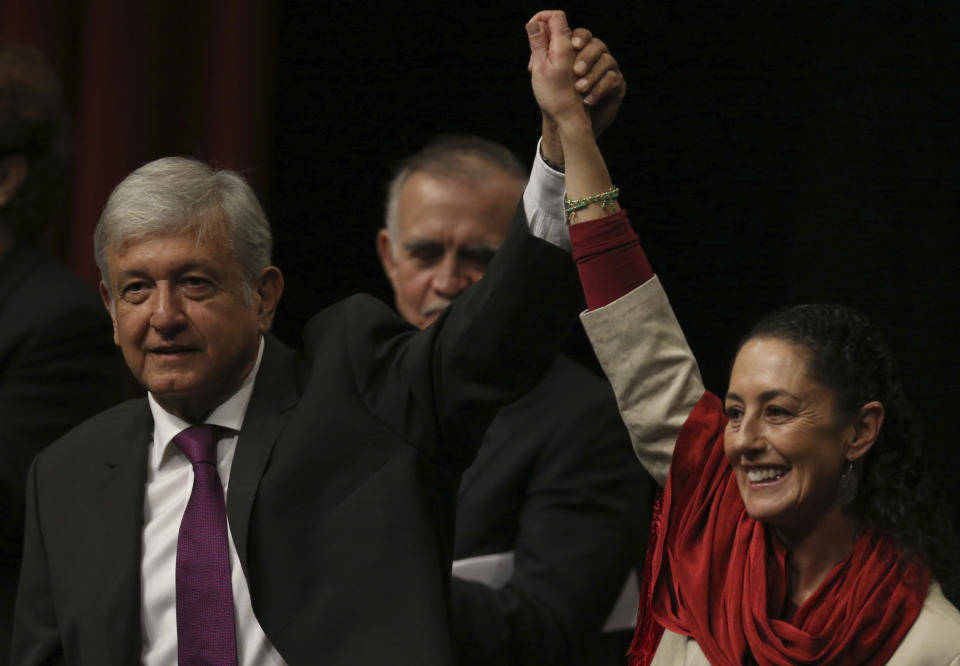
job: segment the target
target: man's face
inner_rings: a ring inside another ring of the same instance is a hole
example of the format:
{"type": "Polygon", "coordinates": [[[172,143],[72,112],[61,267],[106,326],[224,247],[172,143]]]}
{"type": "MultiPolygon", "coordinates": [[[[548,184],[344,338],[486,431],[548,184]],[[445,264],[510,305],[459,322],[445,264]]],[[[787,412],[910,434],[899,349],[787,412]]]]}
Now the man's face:
{"type": "Polygon", "coordinates": [[[409,322],[421,328],[433,322],[444,308],[468,286],[482,277],[490,260],[505,238],[524,187],[523,181],[491,167],[488,174],[478,181],[461,177],[437,178],[422,172],[415,173],[408,178],[397,200],[397,238],[392,241],[387,230],[381,230],[378,239],[378,250],[386,273],[392,284],[397,310],[409,322]]]}
{"type": "Polygon", "coordinates": [[[191,422],[200,420],[237,389],[255,362],[261,333],[268,330],[282,289],[282,277],[275,267],[266,268],[252,288],[249,303],[245,297],[243,272],[229,245],[225,223],[218,222],[198,241],[195,235],[150,237],[107,249],[110,287],[100,283],[101,294],[113,318],[114,338],[135,377],[165,409],[191,422]]]}

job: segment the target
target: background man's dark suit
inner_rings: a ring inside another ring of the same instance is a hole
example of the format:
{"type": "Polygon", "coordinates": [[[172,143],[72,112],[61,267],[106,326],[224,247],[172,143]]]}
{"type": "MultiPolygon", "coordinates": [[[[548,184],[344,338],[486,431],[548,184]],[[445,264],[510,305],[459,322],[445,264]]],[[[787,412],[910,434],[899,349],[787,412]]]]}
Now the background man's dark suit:
{"type": "MultiPolygon", "coordinates": [[[[418,333],[374,299],[355,297],[323,312],[306,327],[304,355],[297,356],[270,337],[237,446],[227,497],[229,521],[258,618],[269,639],[290,664],[451,664],[446,601],[453,533],[453,502],[460,473],[471,462],[481,437],[499,405],[516,398],[543,374],[576,312],[579,287],[568,255],[528,235],[518,223],[485,278],[456,301],[434,326],[418,333]]],[[[87,664],[134,663],[140,656],[140,550],[147,443],[153,428],[146,403],[141,400],[123,404],[85,423],[40,455],[32,468],[28,486],[27,551],[19,591],[14,653],[18,664],[58,661],[87,664]]]]}
{"type": "MultiPolygon", "coordinates": [[[[463,664],[581,664],[586,657],[573,647],[590,643],[605,621],[630,569],[639,560],[645,533],[648,486],[645,473],[637,464],[609,384],[566,356],[560,355],[545,379],[532,391],[500,412],[488,431],[474,464],[464,473],[458,498],[454,559],[514,550],[516,571],[511,581],[501,589],[454,578],[453,612],[457,650],[463,664]]],[[[611,650],[622,664],[629,635],[611,650]]]]}
{"type": "Polygon", "coordinates": [[[0,260],[0,664],[7,663],[17,575],[20,563],[23,530],[24,484],[28,467],[36,453],[83,420],[123,399],[124,371],[118,350],[111,344],[109,319],[94,289],[82,283],[60,265],[29,245],[14,245],[0,260]]]}

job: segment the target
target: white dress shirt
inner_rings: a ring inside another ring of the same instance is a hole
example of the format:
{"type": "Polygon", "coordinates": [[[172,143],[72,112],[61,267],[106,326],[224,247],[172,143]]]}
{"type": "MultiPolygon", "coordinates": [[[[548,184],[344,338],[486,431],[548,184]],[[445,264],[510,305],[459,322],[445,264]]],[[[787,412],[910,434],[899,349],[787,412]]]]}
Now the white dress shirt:
{"type": "Polygon", "coordinates": [[[565,191],[565,178],[564,174],[549,167],[541,158],[538,141],[537,153],[534,159],[529,180],[523,194],[523,201],[529,229],[531,234],[570,252],[571,246],[568,230],[565,223],[564,201],[565,191]]]}
{"type": "MultiPolygon", "coordinates": [[[[148,454],[148,466],[144,508],[143,551],[141,567],[142,617],[142,662],[148,666],[167,666],[177,663],[177,635],[175,578],[177,545],[180,523],[192,490],[194,473],[191,463],[171,440],[191,424],[164,410],[148,392],[148,399],[154,422],[154,431],[148,454]]],[[[253,612],[248,588],[228,526],[230,563],[236,627],[238,665],[285,666],[285,662],[267,638],[253,612]]],[[[219,439],[217,446],[217,468],[226,496],[238,433],[241,429],[263,353],[264,343],[261,337],[256,363],[237,391],[211,413],[205,422],[231,429],[233,433],[219,439]]]]}

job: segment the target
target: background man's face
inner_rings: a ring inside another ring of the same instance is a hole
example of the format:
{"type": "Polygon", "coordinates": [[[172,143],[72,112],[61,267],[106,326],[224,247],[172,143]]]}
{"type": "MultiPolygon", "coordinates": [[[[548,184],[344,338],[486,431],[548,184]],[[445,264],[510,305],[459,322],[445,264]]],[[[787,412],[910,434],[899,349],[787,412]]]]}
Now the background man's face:
{"type": "Polygon", "coordinates": [[[504,240],[523,191],[524,183],[498,169],[492,169],[479,181],[460,177],[436,178],[422,172],[413,173],[407,180],[397,200],[398,233],[394,246],[386,229],[381,231],[378,238],[378,250],[387,275],[391,282],[398,312],[411,323],[422,328],[433,322],[444,308],[468,286],[482,277],[489,262],[504,240]]]}
{"type": "Polygon", "coordinates": [[[229,248],[226,227],[221,223],[213,226],[200,243],[193,234],[148,238],[109,249],[107,254],[112,295],[101,282],[101,292],[106,305],[113,298],[114,338],[133,374],[164,408],[190,421],[201,418],[237,389],[255,361],[261,332],[267,330],[270,322],[261,316],[262,297],[254,288],[250,304],[245,301],[241,267],[229,248]]]}

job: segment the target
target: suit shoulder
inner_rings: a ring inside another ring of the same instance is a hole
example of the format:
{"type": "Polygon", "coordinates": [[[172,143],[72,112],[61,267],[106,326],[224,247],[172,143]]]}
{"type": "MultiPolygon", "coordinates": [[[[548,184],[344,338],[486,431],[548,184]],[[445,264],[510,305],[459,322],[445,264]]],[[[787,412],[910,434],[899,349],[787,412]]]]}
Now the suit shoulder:
{"type": "Polygon", "coordinates": [[[370,315],[371,313],[395,315],[391,309],[382,301],[369,294],[363,293],[357,293],[328,306],[315,315],[314,319],[318,318],[335,317],[349,315],[357,316],[362,315],[370,315]]]}
{"type": "Polygon", "coordinates": [[[932,581],[917,622],[925,624],[929,623],[935,634],[951,637],[951,642],[955,649],[960,653],[960,611],[945,596],[939,583],[932,581]]]}
{"type": "Polygon", "coordinates": [[[407,329],[413,330],[412,326],[404,321],[384,302],[368,294],[353,295],[325,308],[309,320],[304,330],[304,341],[308,346],[335,331],[347,330],[351,336],[363,336],[365,331],[373,331],[386,328],[392,333],[407,329]]]}
{"type": "Polygon", "coordinates": [[[620,415],[614,394],[609,383],[567,356],[559,355],[543,381],[524,397],[502,410],[495,423],[503,431],[514,433],[530,432],[539,434],[541,439],[554,441],[556,447],[569,455],[576,450],[585,451],[611,450],[632,460],[628,435],[620,415]],[[581,441],[583,446],[571,446],[570,441],[581,441]]]}
{"type": "Polygon", "coordinates": [[[888,663],[892,665],[926,663],[955,663],[960,657],[960,612],[943,594],[939,584],[934,581],[931,584],[919,615],[888,663]]]}
{"type": "Polygon", "coordinates": [[[93,313],[108,322],[108,316],[94,287],[73,275],[68,269],[49,258],[43,257],[23,278],[11,302],[28,303],[33,316],[38,318],[42,315],[57,316],[66,313],[93,313]]]}
{"type": "Polygon", "coordinates": [[[64,268],[51,261],[45,261],[31,270],[19,283],[0,308],[0,319],[3,325],[0,331],[0,347],[6,350],[26,350],[83,346],[102,355],[109,355],[113,349],[110,318],[94,288],[74,277],[64,268]]]}
{"type": "Polygon", "coordinates": [[[118,404],[83,421],[43,450],[37,457],[37,465],[45,465],[62,463],[75,464],[77,451],[95,448],[102,442],[109,441],[125,426],[149,417],[149,408],[145,398],[136,398],[118,404]]]}

